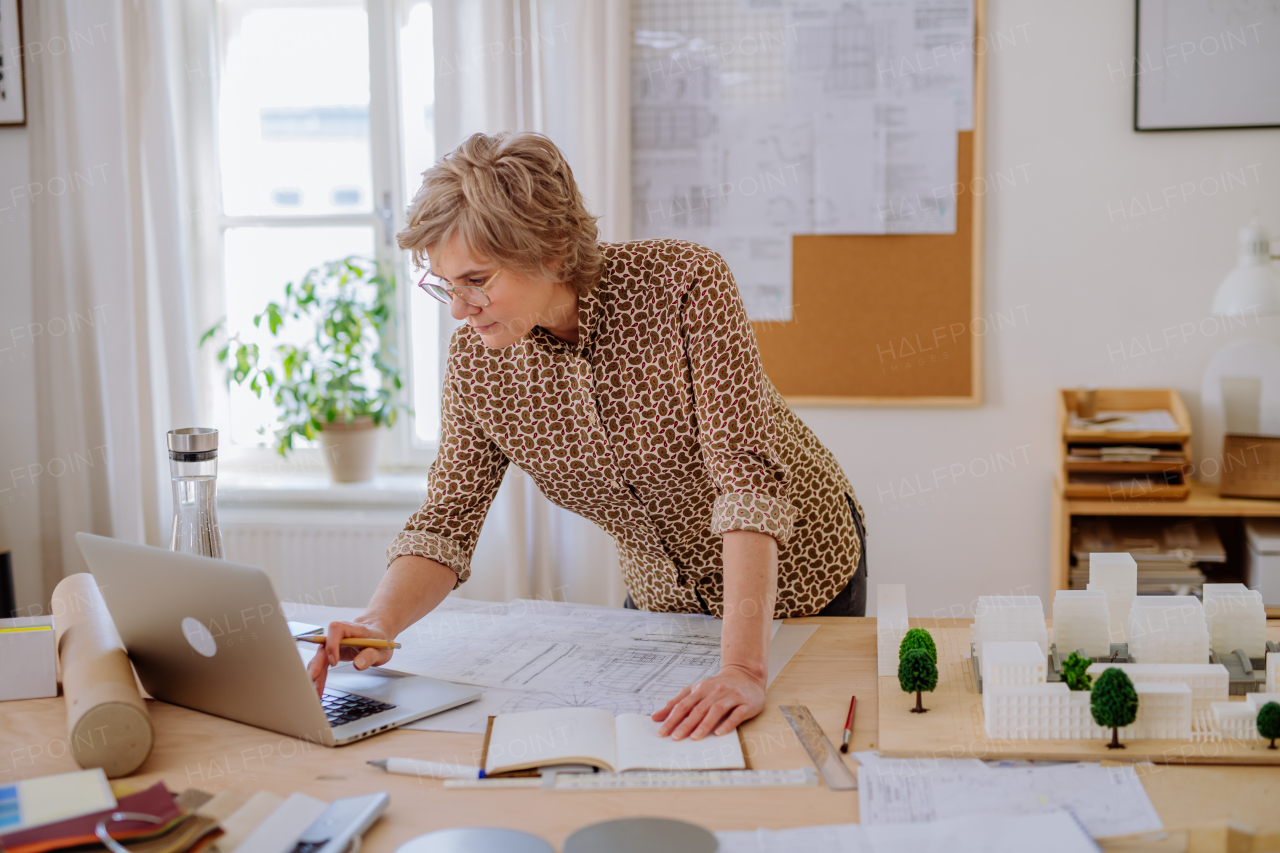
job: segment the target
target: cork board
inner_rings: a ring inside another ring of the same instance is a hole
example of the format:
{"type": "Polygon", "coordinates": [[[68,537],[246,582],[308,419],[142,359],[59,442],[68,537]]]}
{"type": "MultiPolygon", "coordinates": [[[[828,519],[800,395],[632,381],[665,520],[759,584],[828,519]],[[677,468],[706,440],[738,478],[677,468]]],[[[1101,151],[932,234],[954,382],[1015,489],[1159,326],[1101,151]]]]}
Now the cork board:
{"type": "MultiPolygon", "coordinates": [[[[792,405],[974,406],[981,405],[981,344],[986,324],[981,308],[981,257],[983,200],[988,179],[983,170],[985,51],[979,52],[985,40],[975,40],[974,131],[958,133],[958,181],[964,188],[957,195],[957,231],[951,235],[798,235],[793,237],[792,321],[753,323],[766,374],[792,405]]],[[[985,1],[977,0],[975,8],[976,33],[985,33],[985,1]]]]}

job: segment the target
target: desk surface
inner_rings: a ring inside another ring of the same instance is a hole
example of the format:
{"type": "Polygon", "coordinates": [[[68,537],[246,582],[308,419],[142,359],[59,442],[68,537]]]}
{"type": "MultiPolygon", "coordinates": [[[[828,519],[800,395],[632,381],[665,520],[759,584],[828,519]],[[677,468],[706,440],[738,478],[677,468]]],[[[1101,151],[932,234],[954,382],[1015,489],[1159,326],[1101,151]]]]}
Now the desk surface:
{"type": "MultiPolygon", "coordinates": [[[[628,816],[665,816],[692,821],[713,830],[771,828],[857,821],[857,792],[833,792],[826,789],[784,789],[575,793],[516,790],[445,790],[440,781],[387,774],[364,763],[390,755],[477,764],[481,735],[398,730],[332,750],[157,701],[149,705],[156,732],[155,750],[132,781],[146,786],[162,779],[171,790],[194,787],[213,792],[229,789],[268,790],[285,795],[297,790],[325,800],[377,791],[389,791],[392,806],[365,839],[364,851],[388,853],[413,836],[444,827],[484,825],[524,829],[559,847],[570,832],[595,821],[628,816]]],[[[806,704],[834,742],[842,730],[851,692],[860,696],[852,749],[874,749],[877,737],[875,619],[814,618],[787,621],[822,626],[770,687],[766,712],[744,725],[743,738],[753,768],[793,768],[811,765],[777,708],[784,704],[806,704]]],[[[1269,767],[1152,767],[1143,778],[1157,810],[1170,830],[1232,817],[1266,831],[1280,830],[1280,771],[1269,767]]],[[[77,769],[66,750],[66,720],[62,698],[0,703],[0,783],[77,769]]],[[[939,627],[960,626],[963,620],[938,620],[939,627]]]]}

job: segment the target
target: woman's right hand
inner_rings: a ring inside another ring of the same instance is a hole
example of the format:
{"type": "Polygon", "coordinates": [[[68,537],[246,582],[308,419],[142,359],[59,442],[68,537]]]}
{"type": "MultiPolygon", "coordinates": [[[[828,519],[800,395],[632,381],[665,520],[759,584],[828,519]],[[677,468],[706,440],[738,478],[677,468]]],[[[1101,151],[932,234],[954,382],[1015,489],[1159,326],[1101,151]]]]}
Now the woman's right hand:
{"type": "Polygon", "coordinates": [[[393,653],[389,650],[339,646],[340,641],[345,638],[371,638],[391,641],[394,637],[374,622],[365,622],[358,620],[350,622],[344,621],[331,622],[326,630],[327,643],[319,648],[308,666],[308,672],[319,695],[322,697],[329,666],[336,666],[339,661],[352,661],[356,670],[364,670],[371,666],[383,665],[390,661],[393,653]]]}

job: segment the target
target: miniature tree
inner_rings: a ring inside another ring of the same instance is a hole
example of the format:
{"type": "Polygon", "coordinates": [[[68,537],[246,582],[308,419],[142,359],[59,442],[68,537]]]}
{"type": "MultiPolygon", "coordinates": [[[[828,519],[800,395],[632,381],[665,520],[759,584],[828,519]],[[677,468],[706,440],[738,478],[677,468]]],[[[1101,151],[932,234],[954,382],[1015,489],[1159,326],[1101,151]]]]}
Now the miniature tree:
{"type": "Polygon", "coordinates": [[[905,692],[916,692],[916,706],[912,709],[912,713],[923,713],[928,711],[922,705],[922,691],[934,691],[938,678],[938,672],[936,664],[928,651],[922,648],[907,649],[900,659],[898,677],[901,689],[905,692]]]}
{"type": "Polygon", "coordinates": [[[1063,662],[1063,679],[1071,691],[1086,691],[1090,690],[1092,679],[1087,673],[1087,669],[1092,663],[1092,659],[1082,657],[1073,651],[1070,656],[1063,662]]]}
{"type": "Polygon", "coordinates": [[[937,654],[934,642],[928,631],[922,628],[911,628],[905,635],[900,647],[900,660],[905,653],[912,649],[922,649],[928,652],[935,665],[937,661],[937,654]]]}
{"type": "Polygon", "coordinates": [[[1260,736],[1271,741],[1268,749],[1277,750],[1276,739],[1280,737],[1280,704],[1273,702],[1266,702],[1258,712],[1256,723],[1260,736]]]}
{"type": "Polygon", "coordinates": [[[1104,671],[1093,685],[1091,700],[1092,717],[1098,725],[1112,728],[1112,739],[1107,748],[1125,748],[1118,740],[1118,729],[1132,724],[1136,718],[1138,706],[1138,698],[1136,690],[1130,678],[1122,670],[1113,667],[1104,671]]]}

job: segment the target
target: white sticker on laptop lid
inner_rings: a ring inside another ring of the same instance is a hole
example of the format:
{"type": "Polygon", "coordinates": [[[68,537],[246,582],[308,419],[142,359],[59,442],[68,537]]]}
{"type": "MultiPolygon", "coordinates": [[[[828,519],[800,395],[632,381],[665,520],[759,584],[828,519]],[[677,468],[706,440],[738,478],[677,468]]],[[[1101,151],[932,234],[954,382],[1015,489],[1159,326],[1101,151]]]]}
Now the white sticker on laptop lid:
{"type": "Polygon", "coordinates": [[[216,642],[209,630],[199,621],[191,617],[185,617],[182,621],[183,632],[188,642],[195,651],[206,657],[213,657],[217,650],[216,642]]]}

